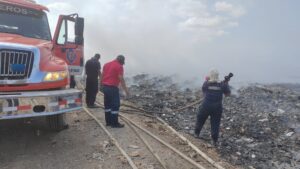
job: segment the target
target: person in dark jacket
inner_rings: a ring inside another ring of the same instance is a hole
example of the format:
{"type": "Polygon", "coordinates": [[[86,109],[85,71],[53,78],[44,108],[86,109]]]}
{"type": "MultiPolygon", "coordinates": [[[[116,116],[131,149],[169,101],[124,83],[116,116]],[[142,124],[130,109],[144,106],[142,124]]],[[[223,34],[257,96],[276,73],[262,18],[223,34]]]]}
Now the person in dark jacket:
{"type": "Polygon", "coordinates": [[[76,86],[75,76],[73,75],[71,75],[70,78],[70,88],[75,88],[76,86]]]}
{"type": "Polygon", "coordinates": [[[98,92],[98,86],[99,80],[100,78],[101,80],[101,65],[99,61],[100,57],[101,57],[100,54],[95,54],[94,57],[93,57],[86,62],[85,67],[85,71],[87,76],[86,81],[86,103],[88,108],[96,108],[100,107],[95,105],[96,96],[98,92]],[[98,76],[99,78],[98,80],[98,76]]]}
{"type": "Polygon", "coordinates": [[[125,63],[125,57],[122,55],[118,55],[116,59],[105,64],[103,68],[103,74],[101,80],[101,85],[103,89],[104,97],[105,116],[106,124],[107,126],[111,126],[113,128],[120,128],[124,127],[124,124],[119,123],[118,119],[120,103],[119,87],[120,83],[122,88],[125,92],[126,96],[130,95],[129,94],[124,78],[124,71],[123,66],[125,63]]]}
{"type": "Polygon", "coordinates": [[[204,124],[208,117],[209,115],[210,117],[211,129],[211,135],[213,143],[214,146],[218,146],[218,141],[220,124],[221,120],[222,112],[222,105],[223,93],[226,96],[230,95],[230,91],[229,87],[228,82],[227,80],[220,82],[219,81],[219,74],[217,70],[211,70],[209,76],[202,86],[202,91],[204,95],[204,99],[199,109],[197,116],[197,120],[195,128],[194,135],[199,138],[199,135],[204,124]]]}

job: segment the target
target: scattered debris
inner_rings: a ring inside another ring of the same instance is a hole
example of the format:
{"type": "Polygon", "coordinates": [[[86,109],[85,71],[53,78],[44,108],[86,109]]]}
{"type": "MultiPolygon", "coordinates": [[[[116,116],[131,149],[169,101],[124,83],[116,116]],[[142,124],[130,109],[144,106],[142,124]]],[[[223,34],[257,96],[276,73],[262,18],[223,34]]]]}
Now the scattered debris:
{"type": "Polygon", "coordinates": [[[129,152],[129,156],[134,157],[139,157],[140,156],[140,152],[138,151],[134,151],[130,153],[129,152]]]}
{"type": "Polygon", "coordinates": [[[189,153],[189,157],[193,158],[197,158],[197,154],[198,155],[195,151],[193,151],[189,153]]]}
{"type": "Polygon", "coordinates": [[[92,158],[98,160],[103,161],[103,154],[99,153],[93,153],[92,158]]]}
{"type": "Polygon", "coordinates": [[[127,159],[123,156],[119,156],[116,158],[121,159],[119,160],[123,163],[121,164],[127,164],[128,163],[127,159]]]}
{"type": "Polygon", "coordinates": [[[291,137],[294,133],[295,132],[291,132],[284,134],[288,137],[291,137]]]}
{"type": "Polygon", "coordinates": [[[104,141],[102,145],[102,151],[106,153],[108,152],[106,151],[108,151],[110,147],[114,146],[114,145],[111,140],[109,141],[104,141]]]}
{"type": "Polygon", "coordinates": [[[113,143],[110,141],[104,141],[102,145],[104,149],[105,148],[113,146],[113,143]]]}
{"type": "MultiPolygon", "coordinates": [[[[222,157],[235,164],[246,167],[261,168],[272,168],[275,164],[281,166],[287,166],[291,168],[299,168],[300,164],[299,155],[293,152],[300,152],[300,115],[299,111],[300,99],[300,85],[279,84],[267,85],[252,84],[237,90],[233,89],[235,94],[230,97],[224,99],[224,108],[221,126],[220,139],[221,145],[218,150],[222,157]],[[236,152],[233,156],[232,152],[236,152]]],[[[197,113],[200,103],[186,108],[185,107],[202,99],[201,83],[198,89],[186,88],[179,84],[173,82],[171,77],[152,77],[145,74],[133,76],[131,83],[130,90],[132,94],[130,101],[141,108],[155,115],[159,116],[177,130],[192,134],[194,127],[197,113]]],[[[208,119],[201,133],[206,137],[210,139],[210,124],[208,119]]]]}
{"type": "Polygon", "coordinates": [[[129,148],[135,149],[139,149],[141,147],[134,145],[129,145],[129,148]]]}

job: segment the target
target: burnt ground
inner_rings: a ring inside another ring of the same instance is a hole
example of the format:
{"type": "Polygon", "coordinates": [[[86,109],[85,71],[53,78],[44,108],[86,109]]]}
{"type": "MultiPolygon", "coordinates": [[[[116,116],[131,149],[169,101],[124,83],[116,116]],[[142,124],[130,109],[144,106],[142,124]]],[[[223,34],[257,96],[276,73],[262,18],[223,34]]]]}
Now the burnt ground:
{"type": "MultiPolygon", "coordinates": [[[[271,84],[267,85],[257,84],[251,84],[235,90],[232,86],[233,95],[224,99],[224,108],[221,126],[220,140],[221,144],[218,153],[225,159],[233,164],[246,168],[270,169],[271,168],[300,168],[300,84],[271,84]]],[[[129,79],[131,82],[130,90],[132,95],[130,101],[142,108],[146,110],[151,114],[155,114],[161,117],[178,130],[192,135],[199,104],[184,110],[178,111],[174,110],[190,104],[202,98],[201,87],[200,83],[198,89],[188,88],[184,88],[180,84],[174,83],[172,77],[153,77],[146,74],[140,74],[129,79]]],[[[210,143],[210,125],[209,118],[201,134],[208,139],[203,141],[210,143]]]]}

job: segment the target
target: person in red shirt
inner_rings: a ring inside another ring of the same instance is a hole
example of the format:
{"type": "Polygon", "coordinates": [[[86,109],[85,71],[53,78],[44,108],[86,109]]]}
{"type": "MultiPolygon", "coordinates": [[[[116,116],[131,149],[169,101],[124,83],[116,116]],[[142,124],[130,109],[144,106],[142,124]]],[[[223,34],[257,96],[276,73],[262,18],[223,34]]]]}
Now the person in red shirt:
{"type": "Polygon", "coordinates": [[[130,95],[129,94],[123,75],[124,75],[124,71],[123,66],[125,63],[125,57],[122,55],[118,55],[116,59],[112,61],[107,63],[104,65],[102,74],[101,79],[101,83],[104,95],[104,99],[105,115],[106,125],[115,128],[120,128],[124,127],[124,124],[119,123],[118,118],[120,104],[119,85],[121,84],[122,89],[125,91],[126,96],[130,95]]]}

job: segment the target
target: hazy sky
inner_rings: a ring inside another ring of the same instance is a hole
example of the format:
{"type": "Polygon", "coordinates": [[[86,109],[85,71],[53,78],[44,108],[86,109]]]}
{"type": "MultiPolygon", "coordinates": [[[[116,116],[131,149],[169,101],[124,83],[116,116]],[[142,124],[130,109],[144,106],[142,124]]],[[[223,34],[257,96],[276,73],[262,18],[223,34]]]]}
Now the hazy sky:
{"type": "Polygon", "coordinates": [[[160,74],[177,74],[187,79],[194,78],[202,80],[206,73],[212,68],[217,68],[222,75],[231,72],[235,73],[234,82],[300,82],[300,9],[300,1],[296,0],[227,0],[223,1],[207,0],[84,0],[66,0],[62,1],[56,0],[38,0],[38,2],[49,7],[50,11],[49,16],[51,26],[53,30],[59,14],[78,13],[85,18],[85,57],[90,58],[96,51],[102,55],[101,64],[113,59],[119,54],[124,54],[126,58],[125,73],[129,75],[141,73],[160,74]]]}

